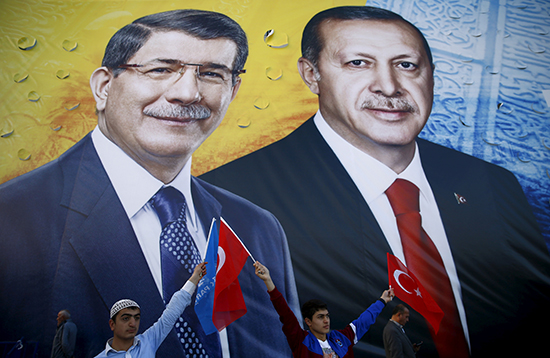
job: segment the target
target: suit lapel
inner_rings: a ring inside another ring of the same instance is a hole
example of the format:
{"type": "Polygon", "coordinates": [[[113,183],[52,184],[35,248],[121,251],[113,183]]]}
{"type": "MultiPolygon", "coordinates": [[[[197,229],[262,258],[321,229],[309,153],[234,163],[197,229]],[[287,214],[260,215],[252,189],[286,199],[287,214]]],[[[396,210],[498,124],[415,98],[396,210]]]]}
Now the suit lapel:
{"type": "Polygon", "coordinates": [[[482,244],[481,242],[477,242],[476,238],[493,236],[491,232],[484,232],[489,225],[486,221],[492,219],[491,212],[497,212],[488,205],[492,202],[488,197],[490,191],[482,171],[470,169],[471,164],[463,165],[462,155],[458,155],[449,149],[422,140],[418,140],[422,164],[425,173],[435,198],[457,269],[460,270],[463,259],[469,260],[470,250],[482,244]],[[460,203],[455,194],[464,199],[466,203],[460,203]],[[440,158],[446,158],[443,162],[440,158]]]}
{"type": "Polygon", "coordinates": [[[488,252],[493,257],[505,257],[506,245],[502,245],[501,239],[507,235],[501,231],[504,226],[501,220],[493,196],[493,186],[499,184],[490,180],[486,170],[487,164],[479,162],[462,154],[429,142],[418,140],[423,167],[435,197],[447,237],[461,286],[462,299],[469,327],[470,338],[473,345],[476,337],[475,329],[480,326],[478,322],[491,322],[494,312],[482,308],[478,297],[483,296],[487,302],[495,302],[503,299],[500,291],[489,288],[509,284],[503,276],[501,270],[506,272],[507,260],[487,260],[488,252]],[[455,193],[464,198],[467,203],[459,203],[455,197],[455,193]],[[481,277],[491,277],[492,286],[487,285],[481,277]],[[502,279],[500,283],[493,278],[502,279]]]}
{"type": "Polygon", "coordinates": [[[73,265],[59,265],[56,281],[61,292],[65,290],[62,280],[72,279],[78,270],[80,276],[87,275],[104,305],[107,313],[113,303],[122,298],[130,297],[139,302],[142,309],[148,308],[147,316],[142,321],[146,328],[159,317],[163,310],[162,300],[153,279],[130,222],[98,157],[90,138],[87,137],[78,165],[71,165],[64,168],[76,168],[75,172],[67,170],[62,205],[67,205],[69,208],[60,256],[60,260],[74,261],[75,254],[81,265],[78,269],[73,265]]]}
{"type": "MultiPolygon", "coordinates": [[[[361,234],[362,241],[361,246],[357,252],[362,255],[361,259],[355,262],[362,262],[364,266],[359,271],[370,272],[376,270],[384,276],[386,269],[386,260],[380,260],[380,257],[386,258],[385,254],[391,250],[380,227],[371,210],[357,187],[337,157],[318,131],[311,118],[304,126],[306,130],[304,138],[299,139],[304,142],[312,141],[306,152],[311,153],[316,157],[312,161],[314,165],[308,168],[313,173],[320,168],[319,177],[329,178],[327,189],[320,192],[328,192],[337,193],[339,203],[335,208],[333,214],[336,221],[355,228],[354,231],[361,234]]],[[[379,287],[379,280],[368,282],[371,278],[380,276],[375,274],[366,276],[366,284],[379,287]]],[[[344,227],[337,227],[333,237],[339,237],[344,227]]]]}
{"type": "Polygon", "coordinates": [[[354,182],[310,119],[283,141],[289,140],[280,146],[291,150],[279,159],[293,162],[295,156],[299,156],[294,167],[301,170],[295,174],[297,180],[280,184],[287,186],[298,188],[296,196],[288,196],[282,200],[288,200],[288,208],[303,195],[304,204],[300,203],[299,209],[294,208],[290,213],[283,212],[274,214],[285,218],[281,221],[289,237],[289,244],[301,300],[304,301],[327,290],[327,286],[353,288],[353,296],[343,290],[333,290],[333,300],[339,302],[339,306],[332,306],[334,327],[343,327],[356,318],[358,313],[364,310],[365,302],[358,298],[370,300],[377,294],[379,289],[387,285],[386,254],[390,249],[377,221],[354,182]],[[316,272],[313,278],[311,272],[316,272]]]}
{"type": "Polygon", "coordinates": [[[404,330],[404,329],[396,325],[397,330],[401,332],[399,333],[403,336],[403,340],[406,342],[412,347],[412,343],[404,330]]]}
{"type": "Polygon", "coordinates": [[[191,187],[194,205],[204,230],[205,235],[209,235],[210,226],[213,218],[217,219],[217,224],[218,226],[222,208],[221,204],[209,193],[206,190],[195,177],[191,177],[191,187]]]}

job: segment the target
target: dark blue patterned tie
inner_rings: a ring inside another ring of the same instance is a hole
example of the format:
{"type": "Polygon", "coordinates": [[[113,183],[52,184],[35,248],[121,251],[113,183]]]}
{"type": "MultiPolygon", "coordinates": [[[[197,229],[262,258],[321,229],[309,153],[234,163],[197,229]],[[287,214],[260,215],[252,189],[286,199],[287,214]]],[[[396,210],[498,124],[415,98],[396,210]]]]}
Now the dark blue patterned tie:
{"type": "MultiPolygon", "coordinates": [[[[164,303],[167,304],[173,293],[180,289],[191,275],[195,267],[202,261],[197,248],[187,228],[186,221],[186,200],[182,193],[173,187],[169,186],[161,189],[153,196],[152,203],[159,217],[162,227],[160,238],[160,244],[162,279],[164,303]]],[[[221,350],[217,333],[206,336],[191,304],[186,309],[175,325],[176,331],[185,353],[186,357],[204,358],[209,357],[221,357],[221,350]]],[[[191,302],[194,302],[194,294],[191,302]]]]}

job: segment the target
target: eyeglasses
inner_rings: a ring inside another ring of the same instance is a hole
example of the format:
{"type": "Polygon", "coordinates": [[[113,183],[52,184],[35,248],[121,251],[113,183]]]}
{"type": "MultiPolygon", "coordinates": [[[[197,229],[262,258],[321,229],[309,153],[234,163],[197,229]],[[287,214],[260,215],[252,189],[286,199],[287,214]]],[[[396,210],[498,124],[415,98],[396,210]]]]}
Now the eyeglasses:
{"type": "Polygon", "coordinates": [[[246,70],[237,70],[231,71],[226,66],[213,63],[209,64],[182,63],[174,60],[155,60],[140,64],[122,64],[117,67],[127,69],[134,69],[139,73],[155,81],[164,82],[170,82],[175,83],[185,73],[186,68],[193,67],[196,77],[199,82],[210,85],[220,85],[232,80],[233,77],[246,72],[246,70]]]}

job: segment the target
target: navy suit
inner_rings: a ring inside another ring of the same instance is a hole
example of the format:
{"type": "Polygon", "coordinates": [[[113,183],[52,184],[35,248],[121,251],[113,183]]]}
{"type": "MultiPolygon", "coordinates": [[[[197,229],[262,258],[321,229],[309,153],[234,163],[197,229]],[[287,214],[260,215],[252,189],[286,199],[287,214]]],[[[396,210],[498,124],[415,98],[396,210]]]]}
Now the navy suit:
{"type": "MultiPolygon", "coordinates": [[[[423,167],[436,199],[460,280],[470,336],[473,356],[494,356],[503,353],[542,351],[547,330],[539,316],[550,305],[550,257],[530,207],[520,186],[512,173],[502,168],[456,151],[419,139],[417,139],[423,167]],[[458,203],[455,193],[466,199],[467,203],[458,203]]],[[[301,303],[312,298],[320,298],[327,301],[331,315],[331,324],[334,329],[344,327],[362,312],[365,303],[377,298],[388,285],[386,254],[391,250],[373,214],[349,175],[310,119],[284,139],[205,174],[201,178],[236,193],[269,210],[279,219],[287,235],[301,303]]],[[[383,358],[382,332],[390,310],[381,315],[377,324],[373,325],[362,342],[354,350],[359,358],[370,351],[383,358]]],[[[423,318],[411,309],[411,321],[407,328],[413,342],[425,341],[421,353],[426,357],[437,357],[423,318]]]]}
{"type": "MultiPolygon", "coordinates": [[[[145,330],[159,318],[164,308],[162,300],[130,223],[88,135],[56,160],[0,186],[0,340],[16,340],[22,337],[40,342],[40,356],[48,356],[55,331],[55,316],[60,309],[69,309],[79,328],[76,350],[77,356],[93,357],[105,348],[105,342],[113,335],[108,326],[109,310],[112,304],[122,298],[131,298],[140,304],[142,312],[140,330],[145,330]]],[[[222,216],[242,240],[255,258],[269,266],[279,288],[296,309],[297,305],[296,289],[285,236],[280,224],[272,214],[235,195],[192,177],[192,193],[195,206],[202,223],[209,226],[213,217],[217,219],[222,216]]],[[[249,260],[239,277],[248,312],[227,328],[232,357],[285,357],[290,354],[276,312],[266,308],[270,301],[263,282],[255,276],[253,266],[249,260]],[[265,334],[265,326],[270,327],[269,340],[265,334]]],[[[183,353],[174,329],[159,349],[158,357],[182,357],[183,353]]]]}

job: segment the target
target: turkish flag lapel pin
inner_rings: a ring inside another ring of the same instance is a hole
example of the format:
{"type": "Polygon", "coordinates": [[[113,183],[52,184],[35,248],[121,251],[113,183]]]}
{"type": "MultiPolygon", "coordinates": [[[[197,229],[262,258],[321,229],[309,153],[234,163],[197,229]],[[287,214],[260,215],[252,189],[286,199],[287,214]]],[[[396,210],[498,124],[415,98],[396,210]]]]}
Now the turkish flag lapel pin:
{"type": "Polygon", "coordinates": [[[454,192],[455,200],[456,198],[458,204],[460,205],[461,204],[468,204],[468,203],[465,197],[459,194],[455,193],[454,192]]]}

